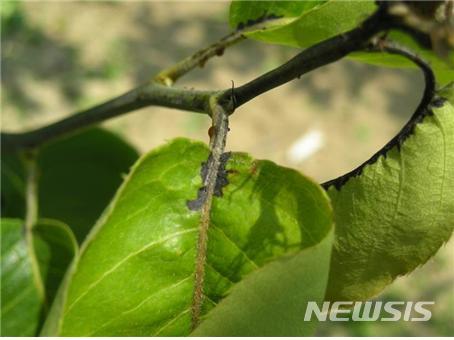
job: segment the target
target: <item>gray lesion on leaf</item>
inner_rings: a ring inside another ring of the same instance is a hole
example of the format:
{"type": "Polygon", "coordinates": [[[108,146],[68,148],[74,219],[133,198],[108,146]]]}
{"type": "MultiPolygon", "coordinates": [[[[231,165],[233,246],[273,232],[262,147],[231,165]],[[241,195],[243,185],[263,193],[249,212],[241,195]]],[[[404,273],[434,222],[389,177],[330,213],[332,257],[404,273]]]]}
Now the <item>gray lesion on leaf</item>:
{"type": "MultiPolygon", "coordinates": [[[[222,197],[223,193],[222,192],[223,188],[229,183],[227,178],[228,172],[226,169],[226,165],[231,155],[231,152],[226,152],[221,155],[220,160],[220,165],[214,189],[214,196],[218,197],[222,197]]],[[[190,210],[197,211],[201,209],[207,198],[207,188],[206,184],[198,190],[197,199],[187,201],[187,206],[190,210]]],[[[206,183],[207,176],[209,167],[212,166],[213,158],[211,153],[207,161],[202,163],[200,174],[203,184],[206,183]]]]}

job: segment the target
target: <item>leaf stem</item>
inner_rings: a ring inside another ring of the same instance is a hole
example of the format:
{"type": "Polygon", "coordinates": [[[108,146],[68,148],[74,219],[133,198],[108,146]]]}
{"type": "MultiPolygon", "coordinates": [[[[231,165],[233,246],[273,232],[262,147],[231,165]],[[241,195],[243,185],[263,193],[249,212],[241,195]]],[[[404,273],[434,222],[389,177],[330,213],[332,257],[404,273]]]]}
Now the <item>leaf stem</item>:
{"type": "Polygon", "coordinates": [[[25,162],[27,175],[26,180],[26,205],[25,224],[26,232],[30,233],[33,227],[36,223],[38,216],[37,188],[37,169],[36,150],[31,150],[23,154],[24,162],[25,162]]]}
{"type": "Polygon", "coordinates": [[[203,288],[204,284],[206,261],[208,238],[208,230],[210,223],[210,216],[213,198],[215,190],[218,175],[221,164],[221,157],[224,152],[228,130],[228,117],[230,113],[227,109],[218,103],[218,99],[215,95],[210,100],[214,133],[210,141],[210,148],[211,152],[207,162],[207,173],[204,185],[206,193],[206,198],[201,208],[201,216],[199,226],[199,231],[197,245],[197,250],[195,268],[195,280],[191,310],[192,314],[192,329],[194,330],[199,324],[204,295],[203,288]]]}
{"type": "Polygon", "coordinates": [[[26,209],[24,226],[25,224],[25,237],[33,274],[33,279],[39,295],[44,304],[44,308],[47,308],[44,285],[36,256],[33,238],[33,229],[37,222],[38,216],[38,196],[37,187],[38,179],[37,158],[37,154],[36,150],[28,150],[22,154],[25,163],[27,175],[26,182],[26,209]]]}

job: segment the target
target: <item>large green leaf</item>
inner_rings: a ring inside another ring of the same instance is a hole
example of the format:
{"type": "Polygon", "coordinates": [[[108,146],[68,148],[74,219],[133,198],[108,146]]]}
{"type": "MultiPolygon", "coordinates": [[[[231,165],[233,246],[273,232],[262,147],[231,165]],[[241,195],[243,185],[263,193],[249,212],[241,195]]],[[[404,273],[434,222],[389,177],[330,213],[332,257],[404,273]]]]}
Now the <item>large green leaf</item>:
{"type": "MultiPolygon", "coordinates": [[[[105,130],[96,128],[54,142],[44,147],[40,151],[38,159],[39,173],[39,215],[60,220],[70,225],[80,243],[109,202],[122,180],[122,174],[127,173],[138,156],[136,151],[119,137],[105,130]]],[[[25,177],[19,155],[13,154],[2,155],[2,216],[23,218],[24,214],[24,187],[25,177]]]]}
{"type": "Polygon", "coordinates": [[[77,244],[69,228],[60,222],[51,220],[42,220],[34,227],[30,238],[24,228],[23,221],[18,219],[1,219],[1,226],[1,318],[2,322],[1,329],[1,336],[33,336],[37,334],[46,312],[54,297],[56,289],[76,251],[77,244]]]}
{"type": "MultiPolygon", "coordinates": [[[[46,324],[43,335],[85,336],[113,336],[186,335],[190,333],[191,305],[194,280],[195,256],[200,212],[190,210],[186,202],[195,198],[202,183],[200,173],[201,165],[208,157],[208,150],[205,144],[178,139],[143,157],[135,166],[113,201],[84,244],[80,259],[73,269],[46,324]]],[[[211,213],[205,285],[204,314],[222,300],[233,286],[233,301],[238,301],[236,286],[247,275],[263,266],[262,274],[252,275],[243,287],[266,287],[271,292],[276,281],[270,274],[284,275],[285,267],[289,272],[295,270],[294,279],[289,278],[287,296],[283,295],[283,301],[293,298],[292,303],[299,308],[308,300],[321,301],[326,284],[330,251],[330,234],[332,230],[331,211],[326,195],[320,187],[293,170],[282,168],[268,161],[255,161],[245,154],[233,154],[227,165],[229,183],[224,189],[223,197],[215,197],[211,213]],[[282,256],[288,257],[273,266],[268,263],[282,256]],[[307,288],[296,284],[295,279],[307,284],[307,288]]],[[[263,315],[265,320],[274,319],[275,327],[255,322],[248,334],[284,334],[287,322],[294,321],[293,308],[274,310],[261,304],[256,306],[238,302],[238,306],[263,315]]],[[[314,326],[301,324],[299,328],[291,330],[292,334],[307,333],[314,326]]],[[[222,334],[230,334],[226,328],[222,334]]]]}
{"type": "Polygon", "coordinates": [[[451,236],[454,226],[454,144],[454,109],[452,104],[446,101],[441,108],[433,107],[433,115],[426,116],[421,123],[417,124],[413,132],[403,143],[400,150],[395,146],[384,156],[380,156],[377,162],[365,167],[361,176],[352,178],[339,190],[334,187],[329,188],[328,193],[332,200],[336,226],[336,236],[333,253],[327,299],[332,300],[362,300],[377,294],[398,276],[409,273],[418,266],[424,264],[451,236]]]}
{"type": "MultiPolygon", "coordinates": [[[[235,27],[264,17],[269,19],[263,23],[259,29],[250,30],[245,33],[247,37],[269,43],[289,46],[306,48],[314,44],[354,28],[376,9],[375,2],[371,0],[357,1],[329,0],[327,1],[309,1],[310,5],[303,5],[306,1],[233,1],[230,8],[230,15],[229,19],[231,26],[235,27]]],[[[424,58],[430,62],[436,74],[439,83],[444,84],[454,79],[454,68],[446,62],[440,59],[431,51],[420,48],[408,35],[393,31],[389,34],[390,38],[411,48],[424,58]]],[[[411,62],[398,56],[381,53],[361,53],[351,54],[352,59],[379,65],[399,67],[414,67],[411,62]]]]}
{"type": "Polygon", "coordinates": [[[314,319],[310,322],[302,321],[306,311],[307,302],[312,301],[321,305],[325,294],[327,275],[329,267],[333,230],[318,244],[303,250],[294,256],[276,260],[253,273],[235,286],[227,297],[207,315],[206,319],[195,331],[192,335],[197,336],[301,336],[313,335],[317,325],[314,319]]]}

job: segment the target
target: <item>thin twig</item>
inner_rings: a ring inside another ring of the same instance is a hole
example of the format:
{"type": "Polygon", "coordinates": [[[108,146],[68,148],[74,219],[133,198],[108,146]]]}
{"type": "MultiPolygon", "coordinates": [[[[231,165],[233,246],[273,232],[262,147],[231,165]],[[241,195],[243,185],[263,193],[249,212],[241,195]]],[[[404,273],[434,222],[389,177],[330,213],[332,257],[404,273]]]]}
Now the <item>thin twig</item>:
{"type": "Polygon", "coordinates": [[[193,55],[188,57],[174,65],[160,72],[154,79],[158,82],[170,87],[181,77],[190,71],[197,67],[203,67],[205,64],[211,57],[223,55],[225,49],[245,39],[243,35],[243,31],[237,31],[232,33],[206,48],[199,51],[193,55]]]}
{"type": "Polygon", "coordinates": [[[429,105],[433,102],[435,95],[435,76],[429,64],[413,52],[393,42],[385,40],[376,40],[369,46],[368,51],[373,52],[386,52],[392,54],[403,56],[413,62],[423,72],[425,83],[425,87],[423,95],[419,104],[415,111],[408,121],[396,135],[370,158],[358,167],[345,174],[322,184],[325,189],[334,186],[339,189],[351,178],[360,175],[366,165],[375,163],[380,156],[386,156],[387,152],[395,146],[400,147],[404,140],[413,132],[414,128],[425,116],[431,112],[429,105]]]}
{"type": "Polygon", "coordinates": [[[195,280],[191,310],[192,310],[192,328],[195,329],[198,325],[200,321],[201,308],[203,303],[204,295],[203,288],[204,284],[206,260],[208,236],[208,230],[210,223],[210,213],[217,180],[221,163],[221,157],[224,152],[228,130],[228,117],[230,113],[222,106],[217,102],[217,97],[211,98],[212,114],[212,118],[214,130],[214,134],[210,141],[210,156],[207,161],[208,162],[206,178],[204,184],[204,189],[206,193],[205,200],[201,208],[201,216],[199,226],[199,232],[197,244],[197,250],[195,268],[195,280]]]}
{"type": "Polygon", "coordinates": [[[246,25],[242,25],[242,27],[222,38],[218,41],[175,64],[161,71],[154,79],[156,81],[167,86],[171,86],[181,77],[197,67],[203,67],[209,59],[215,56],[222,56],[226,48],[236,44],[246,39],[244,34],[251,31],[265,29],[271,22],[280,20],[279,17],[272,16],[270,17],[264,16],[254,21],[252,21],[246,25]]]}

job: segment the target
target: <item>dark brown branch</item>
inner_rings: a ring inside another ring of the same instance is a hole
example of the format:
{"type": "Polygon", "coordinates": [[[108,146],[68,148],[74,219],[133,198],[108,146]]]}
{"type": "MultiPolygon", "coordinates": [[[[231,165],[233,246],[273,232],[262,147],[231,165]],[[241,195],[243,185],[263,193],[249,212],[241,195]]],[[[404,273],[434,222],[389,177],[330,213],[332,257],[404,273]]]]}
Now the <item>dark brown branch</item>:
{"type": "Polygon", "coordinates": [[[400,55],[408,59],[418,66],[423,73],[425,81],[425,87],[423,95],[419,104],[415,111],[409,120],[397,134],[368,160],[353,170],[339,177],[326,182],[321,185],[326,189],[334,185],[338,190],[351,178],[361,174],[365,166],[376,162],[380,156],[386,156],[387,152],[395,146],[400,147],[404,140],[413,132],[414,128],[426,115],[430,113],[430,105],[434,102],[435,92],[435,77],[430,65],[411,51],[394,43],[387,41],[378,40],[370,46],[368,50],[372,52],[386,52],[392,54],[400,55]]]}

